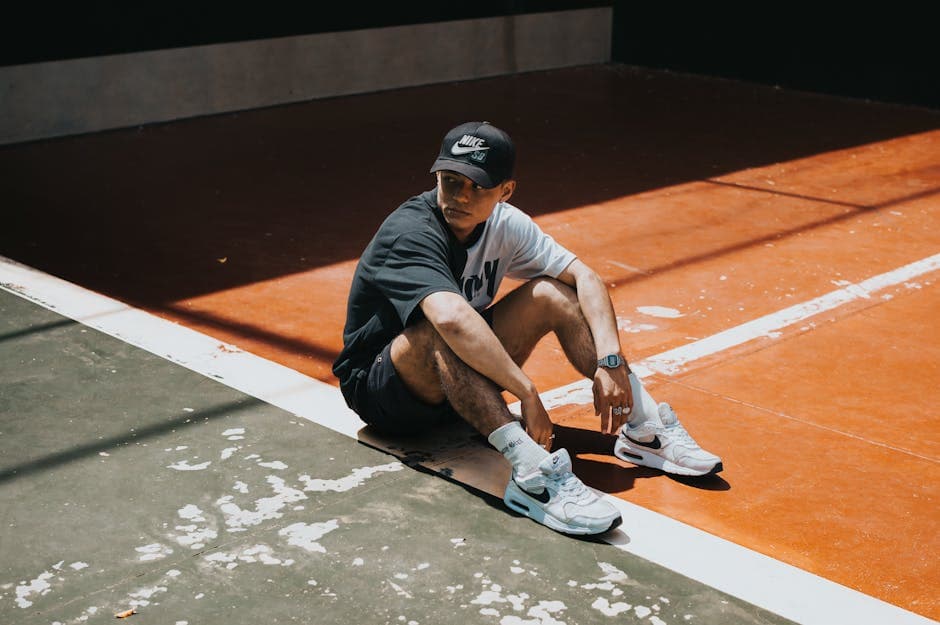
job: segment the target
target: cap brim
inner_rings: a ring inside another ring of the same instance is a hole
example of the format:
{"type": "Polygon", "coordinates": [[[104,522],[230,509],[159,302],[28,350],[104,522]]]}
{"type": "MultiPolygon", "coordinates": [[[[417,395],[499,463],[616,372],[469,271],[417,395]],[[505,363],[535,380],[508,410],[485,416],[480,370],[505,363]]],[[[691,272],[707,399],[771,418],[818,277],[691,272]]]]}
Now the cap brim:
{"type": "Polygon", "coordinates": [[[492,188],[497,186],[498,182],[494,182],[488,173],[483,169],[463,161],[449,159],[441,157],[436,160],[430,170],[431,173],[444,170],[457,172],[465,176],[482,187],[487,188],[492,188]]]}

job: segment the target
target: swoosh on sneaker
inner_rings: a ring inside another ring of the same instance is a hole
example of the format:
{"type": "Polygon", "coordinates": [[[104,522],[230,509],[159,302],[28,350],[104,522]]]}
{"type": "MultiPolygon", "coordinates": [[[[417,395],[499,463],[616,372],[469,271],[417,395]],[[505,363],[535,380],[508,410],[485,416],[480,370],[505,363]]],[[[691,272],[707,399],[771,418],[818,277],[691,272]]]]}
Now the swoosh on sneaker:
{"type": "Polygon", "coordinates": [[[458,142],[452,146],[451,151],[452,155],[462,155],[474,152],[480,151],[484,151],[490,149],[490,146],[484,147],[473,147],[461,146],[458,142]]]}
{"type": "Polygon", "coordinates": [[[640,446],[652,449],[660,449],[662,445],[658,436],[655,436],[652,441],[644,442],[636,440],[631,437],[627,436],[631,443],[640,446]]]}
{"type": "Polygon", "coordinates": [[[542,492],[536,494],[523,488],[519,483],[514,480],[515,483],[520,490],[527,495],[533,499],[543,504],[547,504],[550,500],[551,496],[547,488],[543,489],[542,492]]]}

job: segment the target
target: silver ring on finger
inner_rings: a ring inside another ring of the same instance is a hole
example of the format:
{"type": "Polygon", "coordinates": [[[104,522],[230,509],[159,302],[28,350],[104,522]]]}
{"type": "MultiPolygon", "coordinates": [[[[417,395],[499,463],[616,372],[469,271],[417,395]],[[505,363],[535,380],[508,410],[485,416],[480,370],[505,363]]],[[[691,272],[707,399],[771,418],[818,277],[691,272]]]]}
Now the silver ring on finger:
{"type": "Polygon", "coordinates": [[[612,409],[612,414],[615,415],[620,415],[624,412],[622,407],[615,407],[613,408],[612,409]]]}

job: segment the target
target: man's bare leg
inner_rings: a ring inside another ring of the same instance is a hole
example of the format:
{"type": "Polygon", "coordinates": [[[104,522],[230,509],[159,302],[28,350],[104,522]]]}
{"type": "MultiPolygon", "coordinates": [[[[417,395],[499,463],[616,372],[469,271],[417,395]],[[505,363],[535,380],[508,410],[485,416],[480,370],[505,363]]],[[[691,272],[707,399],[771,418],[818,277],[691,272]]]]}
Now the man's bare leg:
{"type": "Polygon", "coordinates": [[[514,290],[493,306],[493,331],[506,348],[511,357],[521,366],[528,358],[539,340],[551,331],[555,333],[568,359],[581,374],[589,378],[593,377],[597,362],[593,338],[586,320],[582,314],[575,290],[557,280],[549,278],[540,278],[528,282],[514,290]]]}
{"type": "Polygon", "coordinates": [[[503,454],[512,465],[515,473],[530,474],[549,453],[530,437],[517,419],[510,413],[499,388],[491,381],[458,358],[429,322],[424,321],[408,329],[393,341],[391,353],[396,370],[411,392],[426,403],[438,404],[447,399],[460,416],[486,437],[490,444],[503,454]]]}
{"type": "MultiPolygon", "coordinates": [[[[562,282],[549,278],[540,278],[526,283],[510,293],[494,305],[494,332],[506,348],[511,357],[521,366],[528,358],[539,340],[551,331],[555,334],[569,362],[586,378],[593,379],[597,366],[597,358],[594,340],[586,320],[581,310],[576,291],[562,282]]],[[[634,410],[630,417],[631,421],[658,421],[658,405],[635,375],[630,375],[631,390],[634,398],[634,410]]]]}
{"type": "Polygon", "coordinates": [[[462,362],[447,345],[429,322],[424,321],[408,328],[393,341],[391,349],[392,360],[398,374],[416,397],[429,404],[440,404],[446,399],[461,416],[476,429],[486,436],[499,427],[516,420],[509,411],[500,391],[493,382],[462,362]]]}

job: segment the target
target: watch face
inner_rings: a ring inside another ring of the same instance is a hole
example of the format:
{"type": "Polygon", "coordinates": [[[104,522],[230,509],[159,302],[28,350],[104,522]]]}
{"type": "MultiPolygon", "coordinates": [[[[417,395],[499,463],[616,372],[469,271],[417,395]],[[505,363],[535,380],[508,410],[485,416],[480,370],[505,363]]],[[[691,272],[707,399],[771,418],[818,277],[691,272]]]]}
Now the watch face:
{"type": "Polygon", "coordinates": [[[608,355],[606,358],[606,366],[610,368],[616,368],[620,364],[620,359],[618,355],[608,355]]]}

